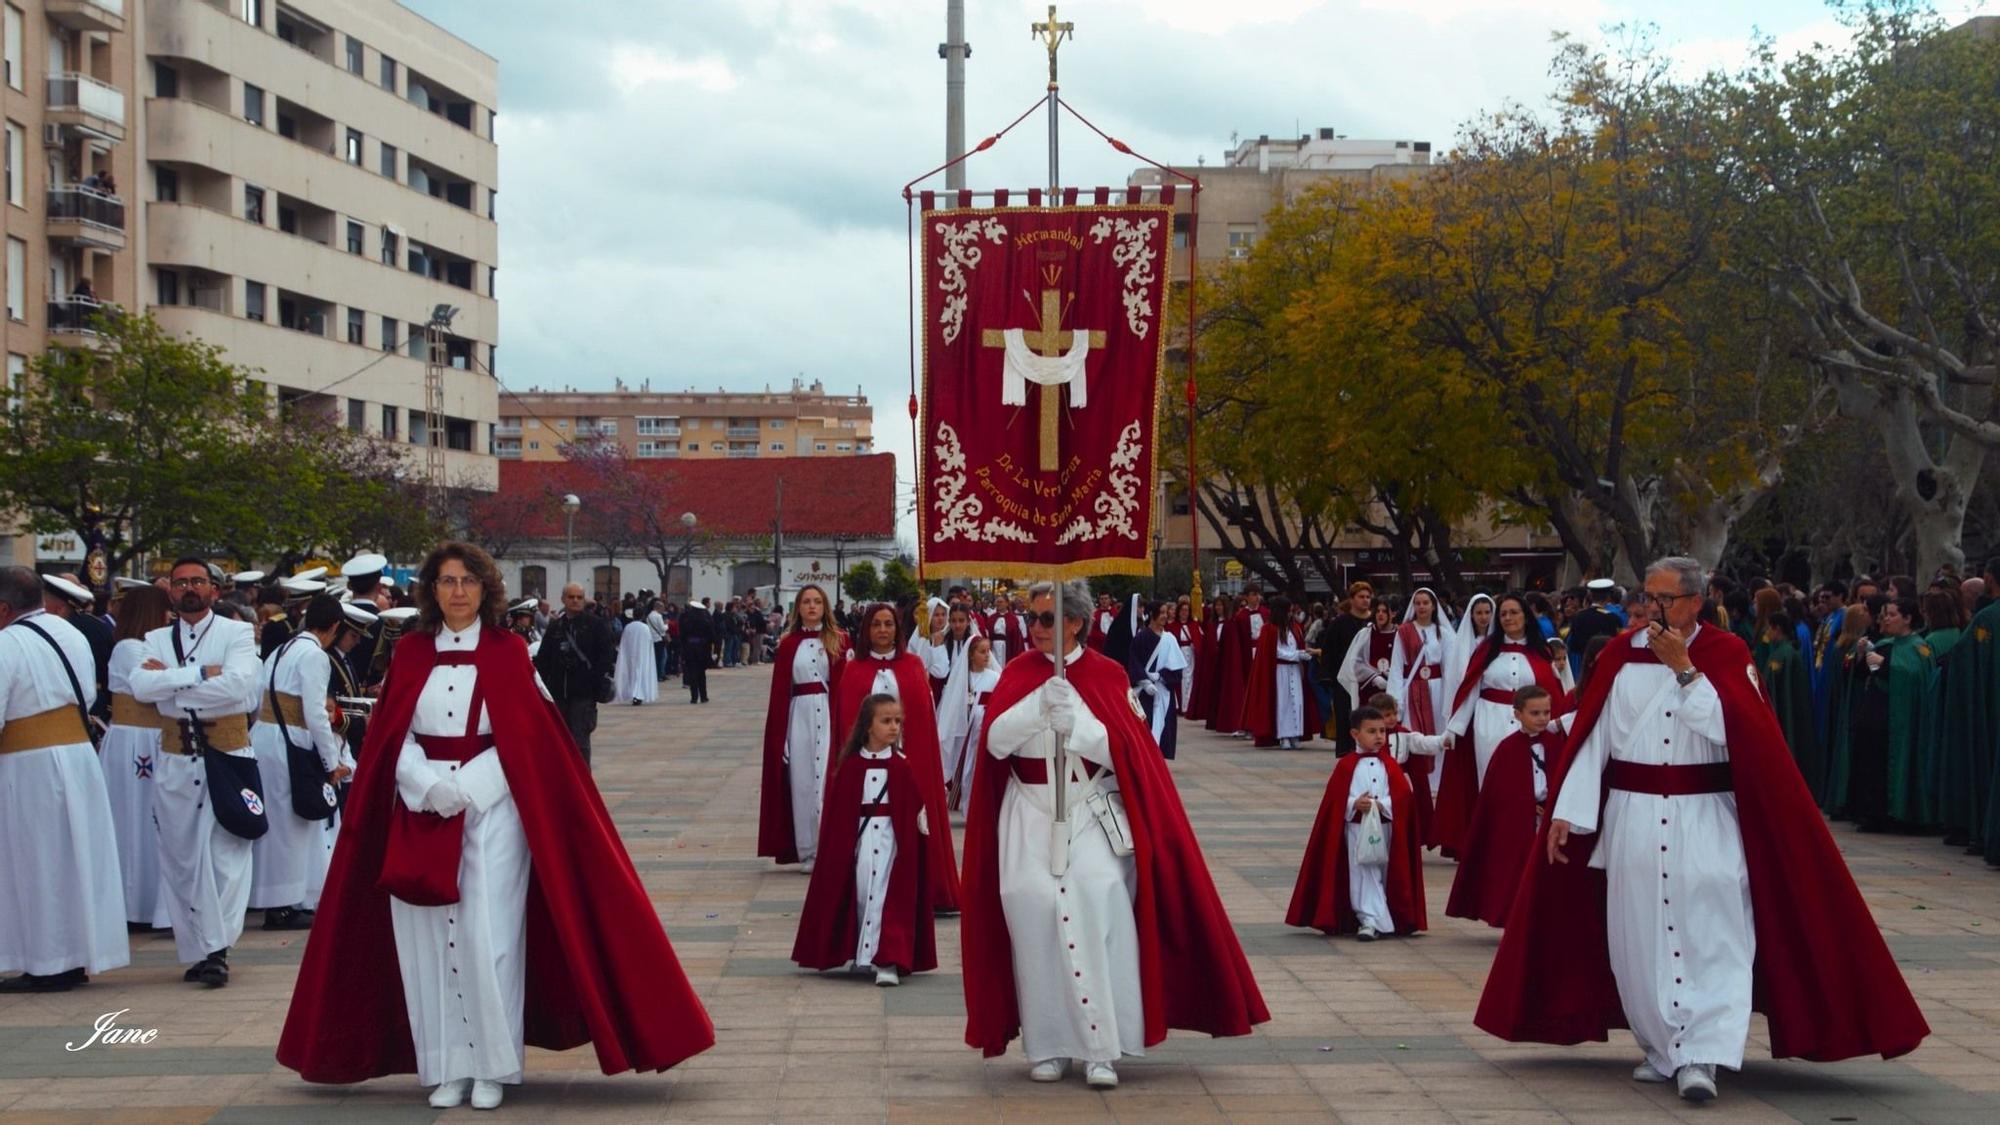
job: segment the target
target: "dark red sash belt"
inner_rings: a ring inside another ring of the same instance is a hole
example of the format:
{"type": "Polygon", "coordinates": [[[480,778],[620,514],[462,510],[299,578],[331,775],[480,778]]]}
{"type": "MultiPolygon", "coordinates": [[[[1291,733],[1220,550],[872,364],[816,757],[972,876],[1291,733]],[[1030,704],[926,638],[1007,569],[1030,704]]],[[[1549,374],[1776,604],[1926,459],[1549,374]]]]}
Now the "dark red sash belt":
{"type": "Polygon", "coordinates": [[[861,804],[859,811],[863,817],[885,817],[889,815],[890,806],[886,803],[861,804]]]}
{"type": "Polygon", "coordinates": [[[446,736],[418,734],[414,737],[429,759],[451,761],[463,764],[485,750],[493,747],[495,743],[492,735],[446,736]]]}
{"type": "MultiPolygon", "coordinates": [[[[1010,766],[1015,777],[1025,784],[1049,784],[1049,759],[1014,757],[1009,758],[1010,766]]],[[[1097,763],[1085,760],[1084,765],[1085,777],[1095,777],[1102,769],[1097,763]]]]}
{"type": "Polygon", "coordinates": [[[1511,706],[1515,703],[1515,691],[1496,689],[1482,689],[1478,695],[1483,701],[1511,706]]]}
{"type": "Polygon", "coordinates": [[[1421,666],[1419,670],[1419,678],[1429,680],[1442,678],[1442,664],[1431,663],[1421,666]]]}
{"type": "Polygon", "coordinates": [[[827,687],[824,683],[816,682],[798,683],[791,686],[790,693],[793,698],[804,696],[829,694],[827,687]]]}
{"type": "Polygon", "coordinates": [[[1731,765],[1727,761],[1692,765],[1652,765],[1613,759],[1608,764],[1606,775],[1608,785],[1614,789],[1668,797],[1733,792],[1731,765]]]}

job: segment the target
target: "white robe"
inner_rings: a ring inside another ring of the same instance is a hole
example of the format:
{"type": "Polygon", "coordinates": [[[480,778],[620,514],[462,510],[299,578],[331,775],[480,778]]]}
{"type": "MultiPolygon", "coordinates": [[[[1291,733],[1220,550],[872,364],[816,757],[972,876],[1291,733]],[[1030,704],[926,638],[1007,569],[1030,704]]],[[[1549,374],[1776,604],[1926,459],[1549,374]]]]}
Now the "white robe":
{"type": "Polygon", "coordinates": [[[927,672],[931,677],[945,681],[936,701],[935,712],[938,728],[942,776],[948,779],[958,770],[969,732],[967,728],[970,700],[969,652],[972,638],[979,635],[976,624],[965,640],[954,647],[949,641],[932,647],[928,656],[927,672]]]}
{"type": "MultiPolygon", "coordinates": [[[[1080,759],[1111,767],[1108,733],[1102,722],[1080,704],[1066,748],[1071,766],[1070,867],[1061,878],[1049,874],[1049,850],[1054,813],[1052,785],[1026,785],[1010,773],[997,824],[1000,896],[1011,943],[1024,1054],[1033,1062],[1057,1058],[1111,1062],[1123,1055],[1144,1055],[1145,1036],[1136,923],[1132,905],[1138,884],[1133,857],[1116,857],[1099,825],[1084,810],[1082,798],[1093,784],[1122,807],[1115,776],[1103,774],[1086,784],[1080,759]]],[[[993,720],[986,746],[992,756],[1052,759],[1056,740],[1045,713],[1046,687],[1042,687],[993,720]]]]}
{"type": "Polygon", "coordinates": [[[1396,928],[1386,895],[1387,865],[1363,865],[1357,859],[1364,826],[1355,821],[1357,800],[1363,796],[1372,797],[1379,806],[1385,832],[1392,827],[1394,811],[1382,755],[1378,753],[1360,755],[1353,772],[1344,808],[1344,841],[1350,902],[1360,925],[1384,933],[1393,933],[1396,928]]]}
{"type": "Polygon", "coordinates": [[[1185,668],[1179,690],[1177,704],[1180,709],[1185,711],[1193,689],[1196,673],[1196,646],[1193,639],[1196,633],[1190,629],[1186,643],[1175,642],[1181,653],[1185,668]]]}
{"type": "MultiPolygon", "coordinates": [[[[1602,832],[1589,864],[1607,872],[1607,928],[1611,964],[1628,1021],[1650,1064],[1667,1075],[1690,1063],[1739,1069],[1748,1032],[1755,942],[1748,875],[1733,792],[1665,797],[1613,789],[1604,797],[1602,825],[1598,824],[1601,778],[1608,758],[1651,764],[1692,765],[1729,760],[1720,697],[1704,676],[1681,689],[1665,665],[1633,662],[1619,670],[1601,715],[1572,760],[1551,816],[1571,822],[1574,833],[1602,832]]],[[[1636,648],[1648,639],[1643,631],[1632,638],[1636,648]]]]}
{"type": "MultiPolygon", "coordinates": [[[[165,928],[170,926],[159,863],[157,835],[153,825],[153,786],[162,755],[160,731],[155,727],[134,727],[112,722],[101,746],[100,760],[113,817],[128,922],[165,928]]],[[[131,695],[129,673],[150,655],[143,639],[129,639],[117,642],[108,665],[107,688],[115,694],[131,695]]]]}
{"type": "MultiPolygon", "coordinates": [[[[896,855],[896,839],[893,825],[887,815],[861,818],[854,861],[854,892],[862,898],[854,963],[859,970],[872,967],[881,937],[883,912],[896,855]]],[[[869,768],[863,776],[862,799],[865,804],[889,804],[886,768],[869,768]]],[[[865,747],[856,753],[862,758],[873,761],[888,759],[894,754],[893,747],[871,752],[865,747]]]]}
{"type": "Polygon", "coordinates": [[[615,667],[616,693],[612,703],[629,705],[634,700],[644,703],[655,702],[658,697],[657,664],[654,653],[654,632],[642,622],[637,628],[629,626],[620,634],[615,667]]]}
{"type": "MultiPolygon", "coordinates": [[[[986,713],[985,697],[997,686],[1000,675],[999,666],[990,664],[986,669],[968,674],[967,687],[967,713],[957,751],[947,751],[947,760],[956,764],[958,781],[960,788],[960,807],[967,808],[976,772],[976,750],[980,732],[984,726],[986,713]]],[[[954,776],[948,773],[947,782],[954,776]]]]}
{"type": "MultiPolygon", "coordinates": [[[[397,797],[413,810],[423,811],[434,786],[455,787],[468,797],[459,878],[460,902],[442,906],[416,906],[391,897],[390,914],[420,1080],[426,1086],[467,1077],[519,1084],[524,1064],[525,906],[531,870],[528,844],[497,750],[489,748],[463,764],[428,759],[415,735],[463,736],[467,731],[465,707],[478,680],[474,664],[435,666],[419,695],[409,732],[399,750],[396,769],[397,797]]],[[[475,650],[482,625],[476,621],[460,634],[441,628],[436,642],[439,652],[475,650]]],[[[483,704],[476,731],[491,734],[491,719],[483,704]]]]}
{"type": "MultiPolygon", "coordinates": [[[[201,757],[163,751],[154,779],[154,814],[160,867],[180,963],[191,964],[233,946],[241,934],[251,884],[253,842],[231,834],[217,822],[208,804],[205,767],[201,757]]],[[[155,704],[164,717],[185,720],[191,711],[203,720],[254,711],[260,669],[255,628],[250,623],[224,619],[210,612],[191,627],[182,617],[146,635],[147,656],[168,666],[162,670],[133,669],[130,674],[135,699],[155,704]],[[206,665],[220,665],[222,673],[203,682],[199,671],[206,665]],[[182,640],[182,663],[177,667],[173,641],[177,631],[182,640]]],[[[165,731],[162,737],[178,750],[179,734],[165,731]]],[[[231,756],[255,759],[255,750],[247,746],[231,756]]]]}
{"type": "Polygon", "coordinates": [[[1356,633],[1342,657],[1336,676],[1338,683],[1347,690],[1352,706],[1356,708],[1365,705],[1375,692],[1388,689],[1388,669],[1376,667],[1369,659],[1372,637],[1379,632],[1371,622],[1356,633]]]}
{"type": "Polygon", "coordinates": [[[1170,632],[1162,631],[1152,656],[1142,673],[1145,678],[1139,689],[1147,694],[1149,699],[1145,704],[1150,729],[1157,747],[1163,738],[1169,711],[1178,707],[1179,701],[1168,692],[1163,676],[1165,672],[1180,671],[1183,689],[1192,675],[1181,647],[1170,632]]]}
{"type": "MultiPolygon", "coordinates": [[[[316,906],[317,895],[308,893],[328,847],[328,821],[303,820],[292,809],[287,736],[278,723],[259,721],[252,731],[252,744],[257,753],[269,826],[266,835],[253,843],[253,870],[249,901],[250,909],[274,909],[297,905],[316,906]]],[[[268,702],[274,682],[276,692],[300,698],[303,724],[289,727],[291,744],[312,749],[329,772],[340,765],[345,745],[333,730],[324,705],[332,672],[330,659],[312,636],[301,634],[277,648],[264,663],[260,700],[268,702]]]]}
{"type": "MultiPolygon", "coordinates": [[[[785,763],[788,774],[795,845],[801,863],[810,863],[816,855],[820,816],[834,735],[831,728],[830,693],[794,695],[789,700],[785,747],[785,763]]],[[[792,667],[779,674],[789,674],[791,685],[818,683],[832,690],[829,662],[822,643],[817,637],[804,637],[796,648],[792,667]]]]}
{"type": "MultiPolygon", "coordinates": [[[[0,755],[0,971],[52,975],[79,968],[94,975],[129,964],[123,896],[112,813],[95,747],[84,741],[0,755]]],[[[88,641],[72,624],[34,609],[0,632],[0,725],[59,708],[74,708],[78,701],[63,662],[76,674],[86,708],[95,700],[94,662],[88,641]],[[63,659],[26,626],[30,621],[53,637],[62,650],[63,659]]]]}
{"type": "Polygon", "coordinates": [[[1288,628],[1280,628],[1275,642],[1276,678],[1274,701],[1276,736],[1281,739],[1299,739],[1304,737],[1305,697],[1306,688],[1303,664],[1304,654],[1288,628]]]}
{"type": "Polygon", "coordinates": [[[1462,739],[1469,731],[1473,740],[1478,779],[1481,785],[1492,756],[1499,743],[1520,727],[1511,703],[1494,702],[1482,698],[1480,693],[1486,689],[1511,693],[1521,687],[1536,683],[1532,665],[1526,655],[1510,651],[1497,653],[1450,722],[1449,732],[1462,739]]]}
{"type": "MultiPolygon", "coordinates": [[[[1448,668],[1449,640],[1444,628],[1434,620],[1430,628],[1419,627],[1422,644],[1415,661],[1407,659],[1400,639],[1393,645],[1387,688],[1396,699],[1405,724],[1415,726],[1415,719],[1410,710],[1409,698],[1412,681],[1427,668],[1436,666],[1440,673],[1429,681],[1431,713],[1426,724],[1431,731],[1441,733],[1447,729],[1451,700],[1445,693],[1446,673],[1448,668]]],[[[1431,757],[1414,767],[1428,770],[1432,780],[1431,792],[1436,791],[1443,760],[1440,755],[1431,757]]]]}

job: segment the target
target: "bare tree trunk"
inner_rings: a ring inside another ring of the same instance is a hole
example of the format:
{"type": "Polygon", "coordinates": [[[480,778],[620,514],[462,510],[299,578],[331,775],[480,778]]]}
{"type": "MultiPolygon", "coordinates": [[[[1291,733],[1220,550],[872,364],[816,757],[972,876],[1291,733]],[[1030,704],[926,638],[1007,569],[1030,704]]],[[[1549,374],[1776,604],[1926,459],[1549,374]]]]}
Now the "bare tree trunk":
{"type": "Polygon", "coordinates": [[[1921,423],[1919,410],[1908,390],[1887,386],[1864,389],[1850,382],[1841,388],[1843,409],[1872,420],[1881,435],[1890,470],[1894,496],[1911,523],[1915,569],[1921,584],[1945,564],[1963,567],[1962,534],[1966,512],[1986,454],[1985,447],[1957,432],[1945,431],[1928,438],[1921,423]]]}

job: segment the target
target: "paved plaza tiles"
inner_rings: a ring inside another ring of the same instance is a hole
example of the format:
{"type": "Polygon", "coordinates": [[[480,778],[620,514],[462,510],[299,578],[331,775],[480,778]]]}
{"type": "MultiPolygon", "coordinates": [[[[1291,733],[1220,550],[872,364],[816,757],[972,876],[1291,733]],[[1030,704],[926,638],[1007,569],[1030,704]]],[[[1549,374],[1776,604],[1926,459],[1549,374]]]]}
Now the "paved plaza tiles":
{"type": "MultiPolygon", "coordinates": [[[[1074,1077],[1056,1086],[1029,1084],[1019,1055],[988,1061],[964,1046],[957,924],[939,924],[941,970],[883,990],[860,978],[806,974],[787,960],[807,879],[755,858],[758,753],[768,672],[760,668],[712,672],[712,705],[691,708],[676,689],[646,707],[608,707],[596,740],[597,779],[669,934],[718,1025],[718,1046],[666,1075],[603,1077],[590,1050],[529,1053],[526,1085],[511,1090],[499,1115],[516,1120],[918,1120],[962,1124],[1011,1120],[1460,1122],[1689,1120],[1847,1122],[2000,1122],[2000,873],[1927,839],[1835,833],[1935,1032],[1920,1050],[1902,1059],[1821,1065],[1770,1062],[1759,1016],[1745,1072],[1721,1077],[1722,1100],[1702,1110],[1627,1077],[1637,1055],[1629,1039],[1571,1049],[1501,1044],[1470,1023],[1498,933],[1441,915],[1453,868],[1443,861],[1426,867],[1434,930],[1424,937],[1365,945],[1289,930],[1281,922],[1301,850],[1333,758],[1329,750],[1261,751],[1184,726],[1175,778],[1274,1018],[1249,1038],[1216,1041],[1178,1032],[1150,1056],[1121,1063],[1122,1088],[1099,1094],[1074,1077]]],[[[0,1114],[11,1121],[160,1122],[414,1121],[438,1118],[410,1076],[345,1087],[310,1087],[272,1058],[305,935],[262,933],[253,914],[227,989],[209,992],[182,983],[168,935],[134,936],[133,965],[65,995],[0,998],[0,1114]],[[68,1050],[101,1014],[122,1009],[121,1026],[158,1029],[152,1044],[68,1050]]]]}

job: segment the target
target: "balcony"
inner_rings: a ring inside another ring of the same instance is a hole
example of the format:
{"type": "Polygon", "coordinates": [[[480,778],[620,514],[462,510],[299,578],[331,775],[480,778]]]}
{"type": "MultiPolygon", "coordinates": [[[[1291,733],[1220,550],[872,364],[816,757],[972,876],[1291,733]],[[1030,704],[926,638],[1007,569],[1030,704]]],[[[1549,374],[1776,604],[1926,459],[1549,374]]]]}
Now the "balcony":
{"type": "Polygon", "coordinates": [[[727,456],[732,459],[743,458],[754,458],[759,456],[759,446],[755,443],[739,443],[731,442],[728,447],[727,456]]]}
{"type": "Polygon", "coordinates": [[[125,138],[125,95],[120,89],[84,74],[73,72],[53,75],[47,78],[48,123],[75,128],[112,142],[122,142],[125,138]]]}
{"type": "Polygon", "coordinates": [[[501,439],[496,431],[496,438],[494,442],[494,454],[497,458],[517,460],[522,457],[522,442],[517,439],[501,439]]]}
{"type": "Polygon", "coordinates": [[[83,32],[122,33],[126,28],[124,0],[45,0],[44,9],[50,21],[64,27],[83,32]]]}
{"type": "Polygon", "coordinates": [[[95,318],[100,314],[115,315],[116,307],[89,297],[70,295],[51,298],[47,304],[47,331],[55,342],[76,345],[91,343],[100,335],[95,318]]]}
{"type": "Polygon", "coordinates": [[[48,236],[58,242],[88,246],[109,251],[123,250],[126,245],[125,228],[127,224],[123,199],[79,186],[48,189],[46,196],[48,236]]]}
{"type": "Polygon", "coordinates": [[[495,425],[493,433],[496,438],[521,438],[523,431],[521,425],[517,423],[512,424],[500,423],[495,425]]]}
{"type": "Polygon", "coordinates": [[[738,426],[732,425],[727,428],[726,436],[730,438],[743,439],[756,439],[760,437],[760,429],[755,426],[738,426]]]}

